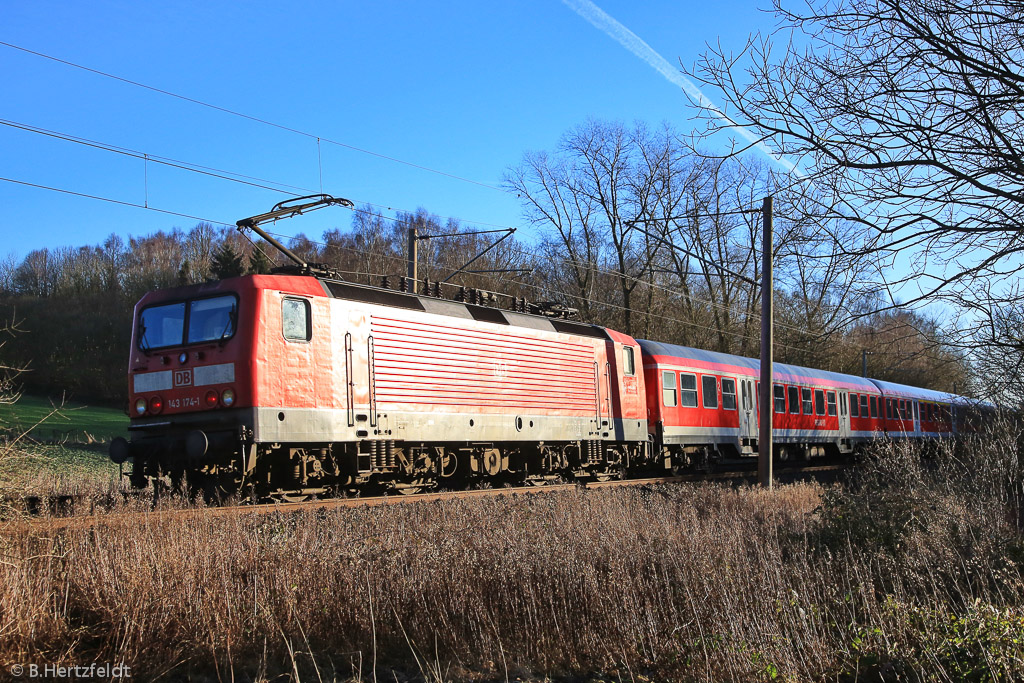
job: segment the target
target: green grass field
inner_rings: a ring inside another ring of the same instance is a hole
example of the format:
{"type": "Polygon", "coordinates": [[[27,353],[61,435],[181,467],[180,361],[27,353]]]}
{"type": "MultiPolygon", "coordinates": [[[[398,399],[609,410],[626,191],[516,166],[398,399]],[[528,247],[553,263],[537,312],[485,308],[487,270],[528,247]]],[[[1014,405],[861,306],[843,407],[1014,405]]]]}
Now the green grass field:
{"type": "Polygon", "coordinates": [[[50,415],[56,405],[60,405],[59,399],[25,395],[15,405],[0,405],[0,429],[15,434],[31,429],[29,436],[36,441],[88,444],[96,442],[108,442],[114,437],[127,435],[128,418],[123,412],[111,408],[90,406],[75,402],[66,402],[56,414],[50,415]]]}
{"type": "Polygon", "coordinates": [[[43,492],[51,494],[75,493],[84,490],[108,488],[111,481],[118,481],[118,467],[109,460],[105,444],[115,437],[127,435],[128,418],[120,411],[111,408],[90,406],[75,402],[66,402],[57,413],[51,414],[59,402],[38,396],[23,396],[15,405],[0,405],[0,430],[11,440],[28,431],[28,436],[11,446],[9,442],[0,444],[0,482],[7,488],[24,492],[43,492]]]}
{"type": "Polygon", "coordinates": [[[12,494],[66,495],[87,492],[92,493],[106,491],[120,482],[119,469],[108,457],[105,449],[94,447],[69,447],[60,445],[29,443],[17,447],[0,460],[0,488],[12,494]]]}

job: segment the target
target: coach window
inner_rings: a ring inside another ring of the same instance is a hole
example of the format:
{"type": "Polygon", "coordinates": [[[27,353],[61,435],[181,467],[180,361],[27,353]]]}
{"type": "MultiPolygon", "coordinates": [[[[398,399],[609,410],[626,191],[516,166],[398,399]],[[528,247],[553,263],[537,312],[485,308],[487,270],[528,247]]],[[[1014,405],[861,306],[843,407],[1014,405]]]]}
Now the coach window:
{"type": "Polygon", "coordinates": [[[284,338],[289,341],[309,341],[311,337],[311,326],[310,303],[306,299],[285,298],[282,302],[282,328],[284,338]]]}
{"type": "Polygon", "coordinates": [[[870,414],[871,418],[878,418],[878,396],[870,396],[870,414]]]}
{"type": "Polygon", "coordinates": [[[635,375],[635,364],[634,351],[633,347],[625,346],[623,348],[624,369],[626,375],[635,375]]]}
{"type": "Polygon", "coordinates": [[[818,388],[815,392],[815,413],[818,415],[825,415],[825,392],[818,388]]]}
{"type": "Polygon", "coordinates": [[[702,385],[703,403],[703,407],[709,409],[718,409],[717,377],[710,375],[704,375],[701,379],[702,385]]]}
{"type": "Polygon", "coordinates": [[[800,412],[799,388],[795,386],[788,386],[788,394],[789,412],[792,414],[799,414],[800,412]]]}
{"type": "Polygon", "coordinates": [[[683,408],[697,408],[697,376],[684,373],[679,373],[679,401],[683,408]]]}
{"type": "Polygon", "coordinates": [[[863,393],[860,397],[861,413],[863,418],[869,417],[869,407],[868,396],[863,393]]]}
{"type": "Polygon", "coordinates": [[[785,390],[783,386],[779,384],[775,384],[773,387],[774,407],[774,413],[786,413],[786,405],[785,390]]]}
{"type": "Polygon", "coordinates": [[[726,410],[736,410],[737,406],[735,380],[730,378],[723,378],[721,382],[722,392],[722,407],[726,410]]]}
{"type": "Polygon", "coordinates": [[[813,414],[812,395],[812,390],[809,388],[801,388],[802,404],[802,413],[805,415],[809,415],[813,414]]]}
{"type": "Polygon", "coordinates": [[[859,417],[859,402],[858,395],[854,393],[850,393],[849,396],[850,407],[850,411],[851,417],[859,417]]]}
{"type": "Polygon", "coordinates": [[[686,407],[694,408],[698,406],[697,394],[697,386],[696,375],[691,374],[681,373],[680,376],[681,400],[681,406],[686,407]]]}
{"type": "Polygon", "coordinates": [[[827,414],[830,416],[837,416],[837,405],[836,396],[835,392],[831,392],[826,393],[827,403],[827,414]]]}
{"type": "Polygon", "coordinates": [[[676,373],[670,371],[663,371],[662,375],[663,393],[663,402],[666,407],[673,407],[677,405],[676,373]]]}

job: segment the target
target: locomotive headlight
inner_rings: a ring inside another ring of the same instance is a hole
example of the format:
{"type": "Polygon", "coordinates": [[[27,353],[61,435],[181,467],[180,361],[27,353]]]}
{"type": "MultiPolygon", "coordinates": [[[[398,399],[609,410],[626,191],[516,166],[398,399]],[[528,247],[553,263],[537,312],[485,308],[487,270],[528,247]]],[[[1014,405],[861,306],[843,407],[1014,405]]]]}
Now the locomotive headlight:
{"type": "Polygon", "coordinates": [[[180,352],[178,359],[180,364],[184,364],[186,363],[188,359],[188,355],[186,352],[182,352],[181,354],[180,352]]]}
{"type": "Polygon", "coordinates": [[[206,393],[205,399],[206,405],[211,408],[216,406],[218,401],[218,394],[216,390],[211,390],[206,393]]]}
{"type": "Polygon", "coordinates": [[[138,398],[135,403],[135,411],[138,415],[142,415],[146,412],[147,406],[147,401],[143,398],[138,398]]]}
{"type": "Polygon", "coordinates": [[[232,388],[228,388],[223,391],[221,396],[221,400],[222,404],[226,407],[231,407],[235,400],[235,393],[232,388]]]}
{"type": "Polygon", "coordinates": [[[155,414],[159,414],[164,406],[163,399],[159,396],[153,396],[149,402],[149,406],[151,413],[155,414]]]}

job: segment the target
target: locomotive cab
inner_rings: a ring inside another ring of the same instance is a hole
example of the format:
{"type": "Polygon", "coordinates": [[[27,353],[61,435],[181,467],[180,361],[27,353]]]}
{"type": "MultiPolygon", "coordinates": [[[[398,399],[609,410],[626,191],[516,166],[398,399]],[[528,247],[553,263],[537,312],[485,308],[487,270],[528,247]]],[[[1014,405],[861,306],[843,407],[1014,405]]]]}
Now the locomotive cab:
{"type": "Polygon", "coordinates": [[[252,310],[257,302],[251,276],[148,293],[136,306],[129,369],[130,440],[115,438],[110,447],[110,456],[117,464],[132,459],[131,483],[143,487],[152,478],[168,475],[178,481],[185,470],[203,470],[203,460],[214,461],[219,455],[232,454],[252,430],[250,374],[244,361],[251,345],[252,310]]]}

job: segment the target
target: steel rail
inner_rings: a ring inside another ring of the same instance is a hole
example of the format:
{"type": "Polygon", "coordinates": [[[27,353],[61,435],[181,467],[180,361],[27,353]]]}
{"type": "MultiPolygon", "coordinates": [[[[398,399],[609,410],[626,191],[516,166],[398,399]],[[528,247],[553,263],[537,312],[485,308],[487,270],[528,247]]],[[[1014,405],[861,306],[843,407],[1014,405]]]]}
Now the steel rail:
{"type": "MultiPolygon", "coordinates": [[[[697,473],[674,476],[598,481],[583,481],[535,486],[531,485],[511,487],[389,495],[367,497],[319,499],[300,502],[280,502],[212,507],[198,507],[121,512],[97,513],[75,516],[38,516],[24,518],[0,530],[1,535],[12,527],[30,528],[34,531],[88,529],[136,524],[157,525],[183,520],[223,518],[235,516],[286,514],[393,505],[403,505],[450,500],[538,494],[620,487],[691,482],[728,481],[757,483],[757,470],[735,470],[711,473],[697,473]]],[[[849,465],[822,465],[782,470],[778,476],[788,479],[841,471],[849,465]]]]}

